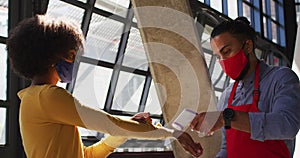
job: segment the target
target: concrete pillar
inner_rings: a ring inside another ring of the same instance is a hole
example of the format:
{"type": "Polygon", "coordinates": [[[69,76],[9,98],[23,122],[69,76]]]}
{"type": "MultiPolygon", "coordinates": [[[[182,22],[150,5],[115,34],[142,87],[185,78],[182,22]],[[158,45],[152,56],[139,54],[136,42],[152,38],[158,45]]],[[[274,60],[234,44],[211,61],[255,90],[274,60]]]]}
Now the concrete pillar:
{"type": "MultiPolygon", "coordinates": [[[[194,20],[191,16],[189,3],[185,0],[132,0],[135,16],[138,22],[138,26],[141,34],[151,72],[158,94],[164,117],[168,127],[176,117],[184,108],[188,108],[198,112],[205,111],[211,111],[216,110],[215,107],[216,102],[207,67],[201,47],[201,46],[194,20]]],[[[200,141],[204,149],[203,157],[207,158],[214,157],[220,149],[221,139],[221,132],[216,132],[213,136],[200,138],[197,133],[189,131],[191,129],[186,129],[192,136],[195,141],[200,141]]],[[[180,158],[191,157],[191,155],[186,153],[182,147],[175,140],[172,144],[175,157],[180,158]]]]}

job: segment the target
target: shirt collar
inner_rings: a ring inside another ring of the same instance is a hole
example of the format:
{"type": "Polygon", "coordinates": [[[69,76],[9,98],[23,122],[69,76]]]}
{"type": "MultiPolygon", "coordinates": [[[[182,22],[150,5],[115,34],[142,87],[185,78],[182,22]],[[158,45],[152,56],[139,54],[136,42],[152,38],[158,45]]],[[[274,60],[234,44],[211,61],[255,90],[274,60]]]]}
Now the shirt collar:
{"type": "MultiPolygon", "coordinates": [[[[241,80],[240,83],[241,84],[244,86],[246,86],[246,87],[253,84],[254,83],[255,75],[255,71],[251,72],[249,76],[244,80],[241,80]]],[[[260,64],[260,81],[263,77],[264,79],[264,77],[267,72],[268,65],[265,63],[261,61],[260,64]]]]}

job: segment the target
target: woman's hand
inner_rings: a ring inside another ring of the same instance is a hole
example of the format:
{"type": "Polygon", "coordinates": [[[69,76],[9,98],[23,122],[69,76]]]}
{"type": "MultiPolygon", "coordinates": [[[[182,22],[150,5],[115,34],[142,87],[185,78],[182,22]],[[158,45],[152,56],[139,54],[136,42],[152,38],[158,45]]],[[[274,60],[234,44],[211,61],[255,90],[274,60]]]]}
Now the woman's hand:
{"type": "Polygon", "coordinates": [[[203,152],[203,149],[200,143],[195,143],[191,136],[187,133],[182,131],[175,130],[173,134],[174,137],[177,138],[177,139],[180,143],[184,149],[194,156],[197,157],[201,156],[203,152]]]}
{"type": "Polygon", "coordinates": [[[132,116],[131,120],[132,120],[142,123],[147,123],[152,124],[152,119],[150,118],[150,114],[145,112],[140,112],[142,113],[138,113],[133,116],[132,116]]]}
{"type": "MultiPolygon", "coordinates": [[[[191,136],[188,133],[180,131],[175,130],[173,134],[174,137],[178,140],[185,150],[192,154],[193,156],[198,157],[201,155],[202,155],[203,150],[201,145],[199,144],[201,143],[195,143],[191,136]]],[[[149,113],[141,112],[143,113],[138,113],[134,115],[134,116],[130,119],[141,123],[145,123],[152,124],[152,120],[149,113]]]]}

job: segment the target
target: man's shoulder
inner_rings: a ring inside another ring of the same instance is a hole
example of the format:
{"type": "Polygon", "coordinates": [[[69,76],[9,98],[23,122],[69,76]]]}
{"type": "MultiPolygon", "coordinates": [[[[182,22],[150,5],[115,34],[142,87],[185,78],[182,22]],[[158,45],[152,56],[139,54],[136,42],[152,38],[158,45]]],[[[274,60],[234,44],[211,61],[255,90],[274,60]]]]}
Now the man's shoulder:
{"type": "Polygon", "coordinates": [[[271,80],[273,81],[284,82],[288,80],[292,80],[299,81],[299,79],[295,72],[290,68],[286,66],[279,66],[267,65],[266,69],[265,67],[265,72],[262,77],[262,79],[271,80]]]}

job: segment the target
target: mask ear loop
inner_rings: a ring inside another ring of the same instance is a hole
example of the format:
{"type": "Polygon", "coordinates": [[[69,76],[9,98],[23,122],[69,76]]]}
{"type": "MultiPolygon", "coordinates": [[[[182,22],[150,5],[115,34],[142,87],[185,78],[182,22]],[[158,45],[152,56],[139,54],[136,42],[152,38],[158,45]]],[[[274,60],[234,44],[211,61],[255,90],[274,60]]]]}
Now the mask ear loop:
{"type": "Polygon", "coordinates": [[[72,64],[75,60],[77,53],[77,51],[73,49],[72,49],[68,51],[68,55],[64,58],[61,60],[66,60],[68,62],[72,62],[72,64]]]}
{"type": "MultiPolygon", "coordinates": [[[[240,80],[245,76],[248,71],[250,67],[249,57],[249,53],[246,53],[245,55],[248,61],[245,67],[242,71],[241,73],[236,80],[240,80]]],[[[246,43],[246,40],[243,44],[241,49],[244,49],[244,47],[246,43]]],[[[245,52],[244,50],[243,52],[245,52]]]]}
{"type": "Polygon", "coordinates": [[[247,42],[247,40],[243,42],[241,49],[245,49],[244,48],[247,42]]]}
{"type": "Polygon", "coordinates": [[[75,53],[76,53],[74,57],[73,63],[74,63],[72,75],[72,80],[68,85],[67,90],[71,92],[73,92],[76,81],[77,75],[78,72],[81,59],[84,53],[84,47],[80,47],[75,53]]]}

